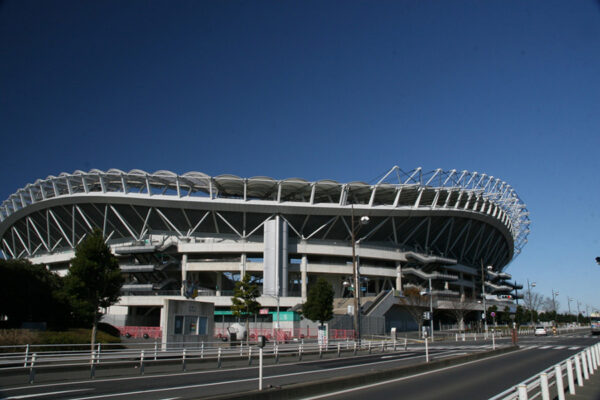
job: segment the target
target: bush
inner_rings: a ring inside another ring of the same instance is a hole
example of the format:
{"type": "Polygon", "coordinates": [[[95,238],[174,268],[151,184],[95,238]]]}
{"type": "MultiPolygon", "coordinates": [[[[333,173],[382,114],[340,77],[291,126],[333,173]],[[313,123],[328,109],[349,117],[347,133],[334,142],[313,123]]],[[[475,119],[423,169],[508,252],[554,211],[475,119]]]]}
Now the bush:
{"type": "MultiPolygon", "coordinates": [[[[66,331],[33,331],[12,329],[14,330],[0,330],[0,346],[24,345],[28,344],[33,345],[62,344],[76,344],[80,345],[90,343],[91,334],[91,330],[87,329],[74,329],[66,331]]],[[[105,344],[113,344],[121,342],[120,338],[112,336],[104,332],[97,332],[97,342],[105,344]]],[[[79,350],[86,349],[86,346],[61,346],[60,350],[79,350]]],[[[0,352],[7,352],[22,351],[22,348],[12,347],[0,348],[0,352]]],[[[111,348],[119,348],[122,346],[111,346],[111,348]]]]}

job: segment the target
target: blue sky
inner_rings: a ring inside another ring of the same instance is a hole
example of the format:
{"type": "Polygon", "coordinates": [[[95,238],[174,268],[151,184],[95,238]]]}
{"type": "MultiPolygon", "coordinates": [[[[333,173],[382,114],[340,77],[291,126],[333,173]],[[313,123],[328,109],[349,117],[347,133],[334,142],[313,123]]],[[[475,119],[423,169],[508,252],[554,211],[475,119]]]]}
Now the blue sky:
{"type": "Polygon", "coordinates": [[[4,1],[0,1],[0,145],[2,149],[0,196],[2,200],[27,183],[65,171],[98,169],[200,171],[213,175],[229,173],[247,177],[259,175],[370,182],[397,164],[405,171],[417,167],[480,171],[508,181],[530,208],[532,222],[531,233],[523,252],[507,269],[519,282],[536,281],[538,291],[547,296],[557,289],[562,309],[567,310],[566,295],[600,308],[600,270],[593,258],[600,255],[600,175],[600,1],[550,1],[281,1],[241,2],[205,1],[4,1]]]}

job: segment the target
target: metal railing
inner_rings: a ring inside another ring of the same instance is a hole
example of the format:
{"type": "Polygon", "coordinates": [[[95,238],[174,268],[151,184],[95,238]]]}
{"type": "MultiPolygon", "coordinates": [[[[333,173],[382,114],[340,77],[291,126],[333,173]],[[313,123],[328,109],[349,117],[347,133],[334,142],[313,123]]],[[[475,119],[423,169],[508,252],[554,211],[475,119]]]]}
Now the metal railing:
{"type": "MultiPolygon", "coordinates": [[[[157,342],[138,343],[136,348],[118,349],[117,345],[97,344],[91,352],[89,344],[73,345],[22,345],[23,351],[0,353],[0,370],[3,374],[28,375],[30,384],[34,382],[36,374],[41,371],[63,369],[89,370],[89,379],[95,378],[97,368],[112,369],[116,367],[129,367],[134,366],[140,375],[144,375],[147,366],[180,364],[182,370],[186,371],[190,363],[207,363],[208,368],[221,368],[223,363],[230,361],[237,361],[233,365],[239,366],[240,360],[250,366],[259,354],[256,344],[213,342],[177,343],[169,348],[157,342]]],[[[350,356],[380,352],[407,350],[409,345],[427,348],[427,341],[403,338],[404,339],[386,338],[387,339],[354,341],[349,339],[336,341],[330,340],[324,344],[320,344],[316,341],[303,340],[292,343],[268,344],[264,349],[264,356],[273,358],[275,363],[279,363],[279,357],[291,357],[300,362],[304,356],[310,355],[314,358],[350,356]]],[[[20,346],[9,346],[14,349],[20,346]]],[[[136,346],[131,342],[128,346],[136,346]]]]}
{"type": "Polygon", "coordinates": [[[565,384],[564,380],[565,376],[569,394],[576,395],[576,382],[579,387],[583,386],[585,381],[589,379],[599,367],[600,363],[600,344],[596,344],[586,348],[574,355],[550,367],[538,374],[491,398],[490,400],[523,400],[534,399],[539,397],[543,400],[549,400],[556,397],[559,400],[565,400],[565,384]]]}

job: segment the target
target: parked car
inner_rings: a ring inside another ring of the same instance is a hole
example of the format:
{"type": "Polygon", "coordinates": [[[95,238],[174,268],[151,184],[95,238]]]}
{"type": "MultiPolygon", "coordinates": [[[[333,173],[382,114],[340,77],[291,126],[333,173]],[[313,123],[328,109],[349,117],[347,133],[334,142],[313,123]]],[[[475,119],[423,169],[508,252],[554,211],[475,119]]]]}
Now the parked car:
{"type": "Polygon", "coordinates": [[[535,328],[534,336],[547,336],[548,334],[546,328],[542,326],[539,326],[535,328]]]}

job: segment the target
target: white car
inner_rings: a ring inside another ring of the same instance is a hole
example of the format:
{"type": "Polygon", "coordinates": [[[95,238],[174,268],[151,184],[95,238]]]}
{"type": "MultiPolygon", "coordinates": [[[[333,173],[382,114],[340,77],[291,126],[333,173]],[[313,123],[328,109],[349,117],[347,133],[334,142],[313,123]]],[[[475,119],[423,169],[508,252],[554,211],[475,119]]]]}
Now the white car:
{"type": "Polygon", "coordinates": [[[548,334],[546,328],[542,326],[539,326],[535,328],[534,336],[547,336],[548,334]]]}

